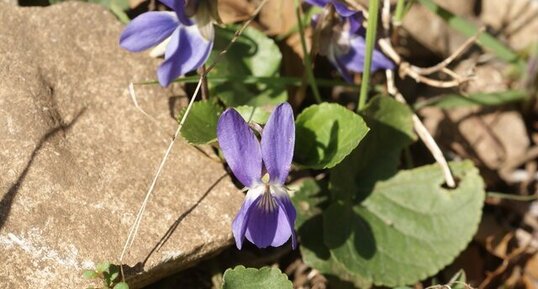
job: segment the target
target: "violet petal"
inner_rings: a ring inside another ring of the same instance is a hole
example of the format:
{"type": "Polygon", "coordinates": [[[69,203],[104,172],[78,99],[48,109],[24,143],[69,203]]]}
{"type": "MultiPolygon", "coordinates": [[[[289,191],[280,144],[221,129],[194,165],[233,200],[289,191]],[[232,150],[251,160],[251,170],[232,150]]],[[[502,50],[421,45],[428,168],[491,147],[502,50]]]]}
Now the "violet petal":
{"type": "Polygon", "coordinates": [[[303,1],[311,5],[316,6],[323,7],[327,5],[331,0],[305,0],[303,1]]]}
{"type": "Polygon", "coordinates": [[[331,0],[332,3],[335,8],[336,12],[341,16],[344,17],[348,17],[359,12],[349,9],[346,4],[338,0],[331,0]]]}
{"type": "Polygon", "coordinates": [[[277,247],[282,245],[289,240],[293,230],[290,226],[286,213],[281,207],[275,204],[277,207],[269,211],[263,208],[263,206],[258,206],[258,203],[262,201],[263,195],[257,202],[252,205],[248,213],[248,220],[247,229],[245,233],[245,237],[259,248],[265,248],[269,246],[277,247]]]}
{"type": "Polygon", "coordinates": [[[172,12],[146,12],[132,20],[124,29],[120,37],[120,46],[125,49],[133,52],[137,52],[156,46],[170,36],[179,23],[177,17],[172,12]]]}
{"type": "MultiPolygon", "coordinates": [[[[365,49],[366,45],[363,37],[355,35],[351,37],[351,44],[348,53],[341,55],[333,55],[329,58],[337,68],[346,81],[353,82],[349,71],[358,72],[364,72],[365,49]]],[[[371,71],[376,71],[382,69],[394,69],[395,66],[393,62],[381,52],[377,49],[374,48],[372,59],[371,71]]],[[[336,53],[333,48],[333,53],[336,53]]]]}
{"type": "Polygon", "coordinates": [[[245,237],[245,233],[247,228],[249,212],[251,209],[253,204],[257,203],[264,191],[264,186],[259,186],[249,190],[246,196],[241,208],[236,216],[233,221],[232,226],[232,230],[236,245],[238,249],[241,249],[245,237]]]}
{"type": "Polygon", "coordinates": [[[173,10],[174,10],[181,23],[185,25],[193,25],[193,22],[186,16],[185,11],[185,7],[186,5],[184,0],[159,0],[159,1],[173,10]]]}
{"type": "Polygon", "coordinates": [[[244,186],[251,188],[261,179],[262,165],[262,161],[260,145],[256,137],[252,131],[239,113],[233,109],[228,109],[220,116],[217,126],[217,138],[225,158],[229,166],[236,177],[244,186]]]}
{"type": "Polygon", "coordinates": [[[294,229],[295,225],[296,215],[296,211],[294,206],[288,194],[283,188],[279,188],[272,186],[273,194],[279,206],[284,212],[287,218],[289,225],[291,229],[292,247],[295,250],[297,246],[297,241],[295,231],[294,229]]]}
{"type": "Polygon", "coordinates": [[[293,156],[295,139],[295,126],[293,112],[291,106],[287,103],[282,103],[275,108],[263,130],[261,144],[262,155],[265,167],[269,174],[271,183],[284,184],[290,169],[293,156]]]}
{"type": "Polygon", "coordinates": [[[349,33],[361,36],[365,36],[365,30],[363,26],[362,27],[363,15],[360,11],[346,18],[348,22],[350,27],[349,29],[349,33]]]}
{"type": "Polygon", "coordinates": [[[184,26],[180,25],[177,30],[173,32],[170,42],[166,49],[165,56],[165,60],[158,69],[158,78],[161,86],[166,86],[174,79],[186,73],[196,69],[206,62],[213,46],[213,42],[203,38],[199,32],[197,26],[184,26]]]}
{"type": "MultiPolygon", "coordinates": [[[[360,36],[352,36],[351,41],[351,48],[349,52],[343,56],[339,57],[340,61],[346,64],[347,69],[353,71],[358,72],[362,72],[364,69],[364,61],[366,44],[365,42],[365,38],[360,36]]],[[[371,71],[374,71],[382,69],[394,69],[394,63],[388,58],[379,50],[374,48],[372,59],[371,71]]]]}

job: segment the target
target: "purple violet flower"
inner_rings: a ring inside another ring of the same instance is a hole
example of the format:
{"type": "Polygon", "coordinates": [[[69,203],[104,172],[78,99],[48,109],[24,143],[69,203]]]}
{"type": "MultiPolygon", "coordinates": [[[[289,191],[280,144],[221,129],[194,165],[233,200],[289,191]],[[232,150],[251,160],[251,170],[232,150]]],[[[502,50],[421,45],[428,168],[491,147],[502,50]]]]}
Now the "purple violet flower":
{"type": "Polygon", "coordinates": [[[125,28],[120,37],[120,46],[125,49],[132,52],[139,52],[156,46],[164,41],[168,41],[164,55],[164,62],[159,66],[157,74],[160,85],[164,87],[169,85],[172,80],[186,73],[196,69],[206,62],[213,46],[214,33],[212,23],[202,27],[196,24],[190,17],[195,15],[193,11],[197,11],[199,0],[159,0],[175,12],[162,11],[156,12],[147,12],[142,14],[131,21],[125,28]]]}
{"type": "Polygon", "coordinates": [[[241,249],[245,238],[260,248],[265,248],[269,246],[279,247],[292,238],[292,246],[295,250],[297,245],[294,227],[296,216],[296,211],[286,191],[284,184],[290,170],[293,154],[295,138],[294,118],[291,106],[286,102],[277,106],[274,110],[265,126],[261,135],[261,144],[249,126],[238,112],[233,109],[227,109],[221,116],[218,122],[217,133],[219,144],[226,160],[234,175],[248,190],[242,206],[232,224],[232,228],[237,247],[241,249]],[[268,173],[262,177],[263,171],[268,173]]]}
{"type": "MultiPolygon", "coordinates": [[[[365,29],[361,26],[362,16],[362,12],[351,10],[341,0],[304,0],[309,4],[322,7],[332,5],[338,16],[333,18],[327,27],[322,28],[320,48],[320,54],[326,56],[337,69],[345,80],[349,82],[353,81],[351,72],[361,72],[364,70],[365,36],[365,29]]],[[[378,49],[374,49],[371,68],[371,72],[382,69],[394,69],[395,64],[378,49]]],[[[319,20],[319,14],[314,20],[314,26],[319,20]]]]}

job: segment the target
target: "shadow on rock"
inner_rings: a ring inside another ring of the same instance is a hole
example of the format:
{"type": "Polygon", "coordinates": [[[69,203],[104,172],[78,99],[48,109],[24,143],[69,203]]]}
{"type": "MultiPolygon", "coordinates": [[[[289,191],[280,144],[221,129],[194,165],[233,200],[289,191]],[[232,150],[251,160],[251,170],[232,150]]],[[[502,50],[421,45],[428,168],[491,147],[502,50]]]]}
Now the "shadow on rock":
{"type": "Polygon", "coordinates": [[[80,117],[85,111],[85,109],[82,109],[69,124],[62,124],[56,127],[49,130],[46,134],[42,136],[29,158],[29,160],[22,172],[12,186],[8,190],[4,195],[0,201],[0,231],[4,225],[7,221],[9,216],[12,204],[18,192],[20,187],[24,181],[33,162],[35,158],[46,142],[55,135],[59,132],[66,132],[77,122],[80,117]]]}
{"type": "Polygon", "coordinates": [[[180,215],[164,234],[156,245],[152,249],[146,257],[142,263],[142,266],[134,266],[142,270],[146,263],[153,254],[159,250],[160,250],[173,234],[181,222],[206,198],[209,194],[228,174],[223,174],[210,186],[198,200],[198,201],[187,210],[180,215]]]}

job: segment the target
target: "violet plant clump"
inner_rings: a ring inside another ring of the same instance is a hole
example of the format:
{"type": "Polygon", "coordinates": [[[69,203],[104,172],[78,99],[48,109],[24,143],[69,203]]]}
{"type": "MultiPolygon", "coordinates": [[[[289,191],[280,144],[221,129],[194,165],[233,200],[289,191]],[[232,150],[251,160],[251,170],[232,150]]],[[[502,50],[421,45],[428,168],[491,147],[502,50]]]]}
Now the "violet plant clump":
{"type": "MultiPolygon", "coordinates": [[[[417,139],[418,118],[413,106],[405,102],[394,83],[394,78],[405,75],[386,71],[386,86],[376,82],[377,91],[387,91],[392,95],[378,95],[368,100],[371,71],[396,69],[396,64],[376,48],[375,27],[379,8],[376,1],[370,1],[369,9],[368,40],[363,22],[364,11],[351,8],[349,0],[297,0],[297,19],[302,21],[300,5],[305,3],[323,8],[321,13],[313,17],[312,52],[307,53],[304,28],[300,25],[305,64],[317,60],[307,56],[319,54],[327,58],[348,84],[340,80],[317,78],[324,65],[311,65],[307,75],[313,86],[334,86],[330,92],[316,96],[314,105],[309,98],[304,79],[292,77],[286,71],[295,63],[282,61],[281,47],[290,43],[278,42],[267,32],[256,30],[260,25],[247,27],[249,23],[259,21],[254,14],[241,26],[219,27],[215,34],[213,23],[219,21],[215,0],[159,0],[174,11],[168,12],[148,12],[133,20],[122,33],[119,44],[127,50],[136,51],[165,46],[164,59],[157,72],[159,83],[165,87],[177,77],[204,65],[214,46],[222,50],[211,65],[209,77],[201,77],[191,103],[181,112],[182,120],[176,132],[193,145],[211,145],[218,156],[223,156],[236,179],[245,187],[246,196],[231,225],[236,247],[242,250],[246,240],[259,248],[278,247],[290,242],[292,248],[301,247],[300,257],[309,268],[362,288],[377,286],[394,287],[414,283],[440,270],[449,264],[471,240],[480,221],[485,193],[479,171],[468,161],[447,163],[442,153],[445,168],[461,181],[456,188],[445,189],[446,176],[438,165],[413,166],[411,153],[402,156],[417,139]],[[295,153],[296,169],[292,186],[297,189],[291,198],[285,185],[295,153]],[[362,73],[360,98],[356,101],[345,96],[360,84],[353,73],[362,73]],[[297,93],[290,93],[284,88],[287,84],[302,87],[297,93]],[[245,122],[244,112],[251,112],[252,123],[245,122]],[[275,106],[271,115],[260,108],[275,106]],[[195,102],[198,90],[202,91],[203,100],[195,102]],[[402,159],[409,160],[408,168],[402,169],[402,159]],[[292,103],[297,115],[296,123],[291,105],[286,100],[292,103]],[[365,72],[365,61],[371,67],[365,72]]],[[[390,53],[402,71],[409,65],[390,53]]],[[[432,136],[422,130],[419,136],[430,145],[432,136]]],[[[535,75],[538,61],[531,61],[528,74],[535,75]]],[[[249,274],[247,269],[230,272],[227,277],[249,274]]],[[[390,23],[385,31],[390,35],[390,23]]],[[[259,12],[266,1],[261,1],[259,12]]]]}
{"type": "Polygon", "coordinates": [[[237,247],[241,250],[245,238],[260,248],[281,246],[291,238],[293,249],[297,246],[294,228],[296,212],[284,186],[292,162],[295,139],[295,127],[292,107],[287,103],[282,103],[275,108],[264,128],[259,142],[254,133],[239,113],[232,108],[226,110],[219,119],[217,129],[217,135],[220,146],[227,162],[234,175],[248,190],[243,204],[232,225],[233,233],[237,247]]]}
{"type": "Polygon", "coordinates": [[[132,52],[139,52],[156,46],[167,41],[164,57],[164,61],[157,70],[158,81],[162,87],[168,86],[176,78],[200,67],[207,61],[213,46],[214,38],[213,21],[218,20],[218,15],[215,1],[195,0],[158,0],[173,10],[173,12],[165,11],[153,11],[144,13],[137,17],[128,24],[120,36],[120,47],[132,52]]]}
{"type": "MultiPolygon", "coordinates": [[[[352,76],[352,72],[363,73],[366,46],[365,35],[365,30],[361,23],[363,17],[362,12],[353,10],[349,8],[342,2],[338,0],[304,0],[309,4],[325,8],[322,13],[314,16],[313,23],[314,28],[320,24],[320,54],[327,57],[347,82],[353,82],[352,76]]],[[[395,67],[394,63],[379,50],[374,49],[371,70],[392,69],[395,67]]]]}

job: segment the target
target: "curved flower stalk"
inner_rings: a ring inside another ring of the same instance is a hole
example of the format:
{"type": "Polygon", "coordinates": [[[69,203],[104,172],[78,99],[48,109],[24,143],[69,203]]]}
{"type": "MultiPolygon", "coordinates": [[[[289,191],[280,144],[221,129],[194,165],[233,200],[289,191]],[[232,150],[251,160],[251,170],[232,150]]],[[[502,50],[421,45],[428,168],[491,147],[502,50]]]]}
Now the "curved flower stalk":
{"type": "MultiPolygon", "coordinates": [[[[351,72],[361,72],[364,70],[365,37],[365,29],[361,26],[362,16],[362,12],[351,10],[341,0],[306,0],[304,1],[312,5],[334,9],[336,16],[328,15],[324,18],[326,23],[322,23],[320,45],[320,54],[328,57],[331,62],[338,70],[344,79],[349,82],[353,82],[351,72]]],[[[381,52],[374,48],[371,71],[375,71],[381,69],[394,69],[394,63],[381,52]]],[[[320,20],[320,14],[314,20],[315,26],[320,20]]]]}
{"type": "Polygon", "coordinates": [[[286,191],[284,184],[289,172],[293,155],[295,136],[295,130],[293,113],[291,107],[287,102],[276,107],[263,130],[260,143],[251,129],[238,112],[233,109],[227,109],[220,117],[217,128],[217,135],[219,143],[225,158],[234,175],[248,190],[242,206],[232,224],[233,233],[237,247],[241,249],[245,238],[261,249],[270,246],[279,247],[292,238],[292,248],[296,248],[296,238],[294,228],[296,213],[295,209],[286,191]],[[262,172],[267,172],[263,178],[262,172]]]}
{"type": "Polygon", "coordinates": [[[173,10],[173,12],[164,11],[143,13],[128,24],[120,36],[120,47],[133,52],[138,52],[157,46],[163,42],[167,42],[164,54],[164,61],[157,70],[157,74],[160,85],[164,87],[169,85],[172,80],[186,73],[198,68],[206,62],[213,46],[214,32],[212,23],[214,19],[218,19],[216,8],[216,0],[205,1],[195,0],[158,0],[173,10]]]}

